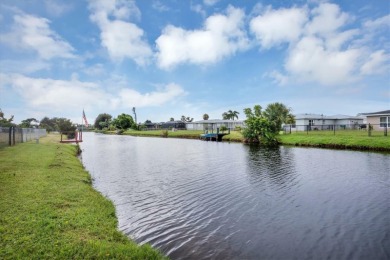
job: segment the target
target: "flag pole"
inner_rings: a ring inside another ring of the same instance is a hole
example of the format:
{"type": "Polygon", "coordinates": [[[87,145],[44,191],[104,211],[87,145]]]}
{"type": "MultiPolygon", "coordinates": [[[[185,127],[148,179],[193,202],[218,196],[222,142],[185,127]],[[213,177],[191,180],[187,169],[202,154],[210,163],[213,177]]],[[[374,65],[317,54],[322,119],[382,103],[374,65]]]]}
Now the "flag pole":
{"type": "Polygon", "coordinates": [[[83,131],[83,127],[84,113],[84,107],[83,109],[82,120],[81,127],[81,131],[83,131]]]}

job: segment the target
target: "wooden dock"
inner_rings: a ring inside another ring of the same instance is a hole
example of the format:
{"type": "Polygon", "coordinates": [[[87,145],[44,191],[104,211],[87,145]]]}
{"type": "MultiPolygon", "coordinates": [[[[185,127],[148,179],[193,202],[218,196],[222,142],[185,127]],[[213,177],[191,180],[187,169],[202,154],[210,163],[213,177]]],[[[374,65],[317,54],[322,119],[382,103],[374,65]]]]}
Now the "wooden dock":
{"type": "Polygon", "coordinates": [[[230,130],[229,128],[228,133],[221,133],[219,132],[219,128],[217,128],[217,132],[215,134],[213,131],[210,133],[207,131],[205,131],[205,133],[200,135],[200,139],[202,140],[209,141],[215,141],[219,142],[222,141],[223,136],[230,134],[230,130]]]}
{"type": "Polygon", "coordinates": [[[80,131],[76,130],[74,133],[75,138],[73,139],[63,139],[63,135],[67,136],[70,133],[68,132],[61,132],[61,138],[60,143],[78,143],[83,141],[82,138],[82,131],[80,131]]]}

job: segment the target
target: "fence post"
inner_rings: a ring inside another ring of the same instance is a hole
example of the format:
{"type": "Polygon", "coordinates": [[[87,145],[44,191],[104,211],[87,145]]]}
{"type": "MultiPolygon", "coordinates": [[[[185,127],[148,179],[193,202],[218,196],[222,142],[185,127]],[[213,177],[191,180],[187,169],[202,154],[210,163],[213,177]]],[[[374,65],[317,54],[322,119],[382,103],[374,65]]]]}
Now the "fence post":
{"type": "Polygon", "coordinates": [[[333,125],[334,134],[335,136],[336,129],[336,125],[333,125]]]}
{"type": "Polygon", "coordinates": [[[368,136],[371,136],[371,125],[369,122],[368,127],[368,136]]]}
{"type": "Polygon", "coordinates": [[[307,132],[307,136],[308,135],[309,127],[309,125],[307,125],[306,128],[307,132]]]}
{"type": "Polygon", "coordinates": [[[12,129],[13,129],[12,125],[9,129],[9,146],[12,146],[12,129]]]}
{"type": "Polygon", "coordinates": [[[387,129],[389,124],[385,124],[384,132],[384,136],[387,136],[387,129]]]}
{"type": "Polygon", "coordinates": [[[15,134],[15,126],[13,129],[13,145],[17,144],[16,143],[15,134]]]}

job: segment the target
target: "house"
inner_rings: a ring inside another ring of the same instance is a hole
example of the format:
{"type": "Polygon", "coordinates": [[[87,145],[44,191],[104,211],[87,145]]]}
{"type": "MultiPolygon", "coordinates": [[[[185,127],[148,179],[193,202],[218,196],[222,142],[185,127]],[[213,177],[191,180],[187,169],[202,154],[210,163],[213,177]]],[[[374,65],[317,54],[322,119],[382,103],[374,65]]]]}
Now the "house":
{"type": "Polygon", "coordinates": [[[169,122],[161,123],[161,129],[172,129],[185,130],[186,128],[186,123],[182,121],[167,121],[169,122]]]}
{"type": "Polygon", "coordinates": [[[358,114],[365,117],[365,119],[366,123],[372,125],[374,130],[379,130],[381,131],[385,129],[383,128],[390,128],[390,110],[386,110],[382,111],[369,113],[362,113],[358,114]]]}
{"type": "MultiPolygon", "coordinates": [[[[334,128],[339,129],[356,129],[360,128],[363,124],[363,117],[359,116],[338,115],[328,116],[316,114],[309,114],[299,114],[295,115],[295,120],[296,120],[295,124],[291,126],[292,131],[296,131],[319,130],[334,130],[334,128]]],[[[285,128],[289,128],[289,124],[284,126],[285,128]]]]}
{"type": "Polygon", "coordinates": [[[233,130],[237,128],[235,127],[244,127],[244,120],[229,120],[213,119],[211,120],[203,120],[192,122],[186,123],[186,126],[187,130],[215,130],[215,131],[222,126],[226,126],[228,129],[233,130]]]}
{"type": "Polygon", "coordinates": [[[157,123],[147,122],[143,124],[144,128],[144,130],[156,130],[161,128],[162,123],[157,123]]]}

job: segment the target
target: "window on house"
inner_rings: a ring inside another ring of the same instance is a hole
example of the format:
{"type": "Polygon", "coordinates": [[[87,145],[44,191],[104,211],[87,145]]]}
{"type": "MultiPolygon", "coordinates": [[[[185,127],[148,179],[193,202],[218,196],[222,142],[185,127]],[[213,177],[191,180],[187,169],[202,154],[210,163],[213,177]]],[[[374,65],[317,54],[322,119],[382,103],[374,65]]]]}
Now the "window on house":
{"type": "Polygon", "coordinates": [[[390,117],[380,117],[380,127],[389,127],[390,121],[390,117]]]}
{"type": "Polygon", "coordinates": [[[309,125],[311,125],[309,126],[314,125],[314,120],[309,120],[309,125]]]}

